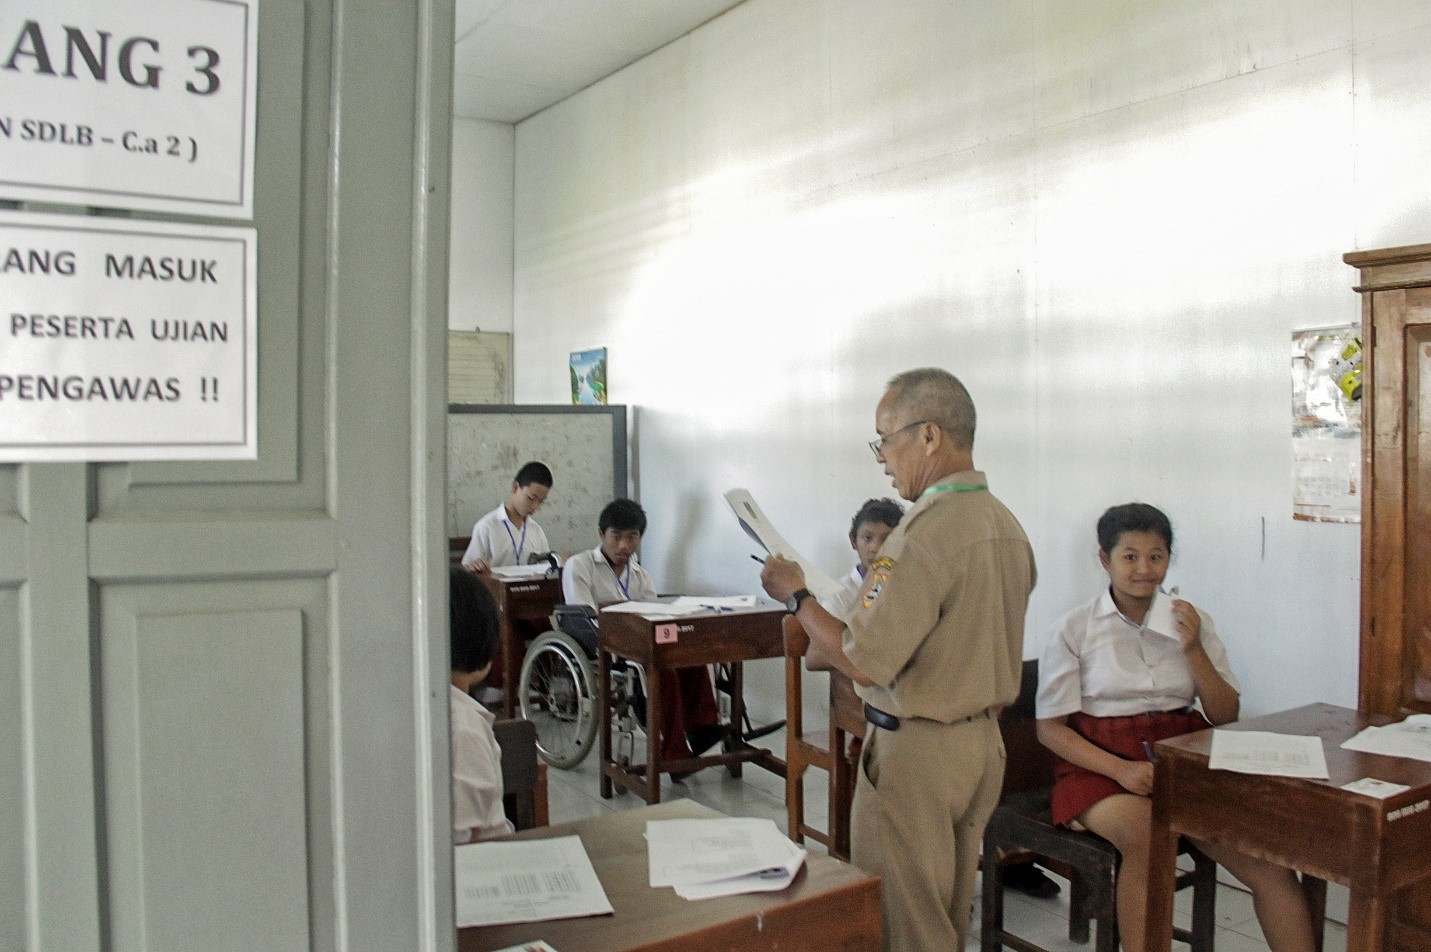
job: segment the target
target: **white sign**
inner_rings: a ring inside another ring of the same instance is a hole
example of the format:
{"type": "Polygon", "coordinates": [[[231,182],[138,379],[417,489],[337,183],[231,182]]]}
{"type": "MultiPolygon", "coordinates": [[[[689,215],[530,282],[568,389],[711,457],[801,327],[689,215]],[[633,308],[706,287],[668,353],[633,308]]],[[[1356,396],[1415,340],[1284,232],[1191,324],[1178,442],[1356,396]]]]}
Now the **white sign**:
{"type": "Polygon", "coordinates": [[[256,230],[12,212],[0,216],[0,461],[95,461],[256,458],[256,230]]]}
{"type": "Polygon", "coordinates": [[[0,6],[0,197],[247,219],[252,219],[258,0],[5,0],[0,6]]]}

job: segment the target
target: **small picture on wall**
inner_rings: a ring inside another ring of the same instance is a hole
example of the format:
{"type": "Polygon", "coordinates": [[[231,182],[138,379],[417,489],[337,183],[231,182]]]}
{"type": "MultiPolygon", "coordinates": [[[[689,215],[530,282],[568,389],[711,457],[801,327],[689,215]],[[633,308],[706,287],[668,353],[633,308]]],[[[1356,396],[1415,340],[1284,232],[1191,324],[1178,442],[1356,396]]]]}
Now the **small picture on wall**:
{"type": "Polygon", "coordinates": [[[604,405],[608,404],[607,387],[607,352],[606,347],[570,353],[570,371],[572,403],[578,405],[604,405]]]}

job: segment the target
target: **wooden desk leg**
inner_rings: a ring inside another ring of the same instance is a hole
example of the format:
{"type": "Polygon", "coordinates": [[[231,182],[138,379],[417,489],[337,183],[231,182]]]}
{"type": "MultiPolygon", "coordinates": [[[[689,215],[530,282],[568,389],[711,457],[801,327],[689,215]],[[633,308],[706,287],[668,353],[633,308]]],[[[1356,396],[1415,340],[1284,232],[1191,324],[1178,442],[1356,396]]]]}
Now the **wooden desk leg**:
{"type": "Polygon", "coordinates": [[[499,614],[499,623],[500,643],[503,657],[501,666],[503,681],[502,687],[503,697],[500,706],[502,719],[511,719],[517,706],[515,702],[520,674],[524,645],[503,610],[499,614]]]}
{"type": "Polygon", "coordinates": [[[1326,907],[1326,882],[1303,872],[1300,878],[1300,883],[1309,910],[1313,932],[1315,952],[1323,952],[1325,937],[1326,907]]]}
{"type": "Polygon", "coordinates": [[[1159,762],[1155,771],[1148,867],[1145,937],[1144,952],[1170,952],[1172,941],[1173,913],[1178,835],[1171,830],[1169,810],[1171,779],[1165,765],[1159,762]]]}
{"type": "Polygon", "coordinates": [[[646,726],[648,749],[647,753],[645,801],[652,806],[660,802],[660,778],[664,766],[662,755],[664,738],[662,732],[664,699],[662,689],[662,668],[653,661],[647,672],[647,722],[646,726]]]}
{"type": "Polygon", "coordinates": [[[848,744],[846,733],[832,726],[830,731],[831,743],[831,769],[828,776],[828,798],[829,834],[830,838],[829,853],[839,859],[848,860],[850,843],[850,816],[846,806],[847,802],[846,792],[852,780],[852,770],[849,760],[848,744]]]}
{"type": "Polygon", "coordinates": [[[599,750],[600,754],[599,770],[600,780],[600,794],[603,799],[610,799],[613,795],[613,782],[606,769],[613,763],[611,728],[612,724],[611,695],[611,657],[606,651],[598,649],[597,653],[598,663],[597,677],[598,687],[599,750]]]}
{"type": "Polygon", "coordinates": [[[1346,945],[1347,949],[1359,952],[1382,952],[1385,943],[1386,921],[1385,901],[1383,897],[1353,888],[1351,892],[1346,945]]]}
{"type": "MultiPolygon", "coordinates": [[[[731,663],[731,682],[732,688],[731,710],[728,740],[726,749],[733,750],[745,746],[743,730],[745,713],[743,694],[743,664],[739,662],[731,663]]],[[[728,765],[729,775],[735,778],[741,778],[743,771],[743,761],[735,761],[728,765]]]]}

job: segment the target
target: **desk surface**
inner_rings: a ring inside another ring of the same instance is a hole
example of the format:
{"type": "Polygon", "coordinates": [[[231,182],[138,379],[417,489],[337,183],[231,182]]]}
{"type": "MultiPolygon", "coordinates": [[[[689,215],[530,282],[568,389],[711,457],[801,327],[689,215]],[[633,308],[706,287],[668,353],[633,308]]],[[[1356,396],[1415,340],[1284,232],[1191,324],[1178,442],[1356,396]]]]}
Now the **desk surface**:
{"type": "Polygon", "coordinates": [[[881,941],[879,880],[828,856],[810,855],[794,883],[782,892],[740,895],[700,901],[686,901],[670,889],[650,888],[647,849],[643,836],[646,823],[650,819],[709,818],[722,815],[687,799],[515,834],[513,840],[579,834],[616,914],[610,916],[461,929],[458,936],[460,952],[488,952],[540,938],[561,952],[616,952],[620,950],[665,950],[684,952],[712,947],[724,950],[826,949],[879,950],[881,941]]]}
{"type": "Polygon", "coordinates": [[[1207,767],[1213,733],[1209,729],[1158,743],[1153,802],[1153,838],[1149,885],[1148,949],[1166,949],[1171,912],[1171,867],[1177,833],[1208,840],[1349,886],[1353,892],[1348,948],[1380,949],[1385,897],[1431,875],[1431,763],[1344,750],[1339,745],[1365,727],[1394,721],[1324,703],[1230,724],[1224,729],[1269,731],[1323,738],[1330,779],[1316,780],[1235,773],[1207,767]],[[1410,789],[1384,800],[1339,788],[1364,776],[1406,785],[1410,789]]]}

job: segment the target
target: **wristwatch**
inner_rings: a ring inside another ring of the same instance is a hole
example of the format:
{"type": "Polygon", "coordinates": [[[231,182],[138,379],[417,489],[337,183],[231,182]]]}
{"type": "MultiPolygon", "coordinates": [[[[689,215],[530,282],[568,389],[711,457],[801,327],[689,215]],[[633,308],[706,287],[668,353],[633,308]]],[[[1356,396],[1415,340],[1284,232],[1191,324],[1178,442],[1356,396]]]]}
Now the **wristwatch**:
{"type": "Polygon", "coordinates": [[[802,587],[794,592],[786,604],[787,610],[792,613],[797,612],[803,599],[810,597],[814,597],[812,592],[807,588],[802,587]]]}

